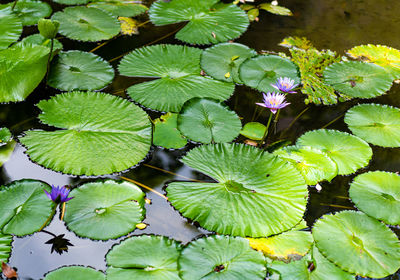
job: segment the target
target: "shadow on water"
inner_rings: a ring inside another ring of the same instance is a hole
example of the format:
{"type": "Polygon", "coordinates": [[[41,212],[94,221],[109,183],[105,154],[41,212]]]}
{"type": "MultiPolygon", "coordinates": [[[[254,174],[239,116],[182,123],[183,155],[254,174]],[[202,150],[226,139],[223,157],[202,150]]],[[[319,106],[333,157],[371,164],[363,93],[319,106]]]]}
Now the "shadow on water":
{"type": "MultiPolygon", "coordinates": [[[[400,49],[400,30],[399,1],[365,0],[325,0],[321,1],[283,0],[279,3],[295,12],[293,17],[285,17],[262,13],[259,23],[253,23],[245,34],[237,41],[259,50],[285,51],[277,45],[285,36],[303,36],[309,38],[318,49],[328,48],[336,51],[340,54],[354,46],[368,43],[388,45],[400,49]]],[[[58,235],[63,234],[74,246],[65,254],[50,253],[51,245],[43,244],[52,237],[43,231],[24,238],[14,238],[13,249],[10,264],[18,269],[21,279],[40,279],[47,272],[61,266],[74,264],[87,265],[105,271],[105,255],[112,245],[124,238],[103,242],[79,238],[67,230],[60,220],[55,218],[46,230],[58,235]]],[[[301,94],[289,96],[290,107],[282,111],[276,137],[282,137],[293,141],[306,131],[320,128],[340,116],[352,106],[363,101],[357,100],[344,103],[337,106],[318,106],[312,105],[290,129],[286,129],[298,114],[306,108],[301,94]]],[[[189,223],[172,208],[167,201],[149,191],[146,196],[152,201],[151,205],[146,205],[146,218],[144,222],[149,225],[144,231],[136,230],[133,234],[151,233],[169,236],[185,243],[206,232],[189,223]]],[[[322,183],[322,191],[318,192],[314,189],[310,189],[310,198],[305,217],[310,227],[317,218],[326,213],[354,208],[348,197],[348,187],[355,175],[350,176],[338,176],[331,182],[322,183]]],[[[67,176],[45,169],[30,162],[21,146],[17,146],[10,160],[1,168],[0,179],[3,184],[23,178],[38,179],[54,185],[79,184],[83,179],[67,176]]],[[[34,105],[39,101],[57,93],[57,91],[41,85],[25,102],[14,104],[0,105],[0,125],[10,127],[14,135],[18,135],[27,129],[43,127],[36,120],[39,111],[34,105]]],[[[155,27],[148,23],[141,31],[140,36],[116,38],[95,53],[108,60],[151,42],[176,29],[176,26],[155,27]]],[[[169,151],[155,149],[147,163],[187,177],[202,179],[202,175],[181,164],[178,160],[186,151],[169,151]]],[[[261,94],[245,86],[237,86],[235,93],[227,104],[243,118],[243,123],[251,121],[254,113],[254,103],[261,101],[261,94]]],[[[124,174],[162,193],[165,182],[182,179],[142,165],[124,174]]],[[[374,155],[368,170],[400,171],[400,150],[373,147],[374,155]]],[[[139,80],[117,76],[112,84],[102,91],[126,97],[122,90],[139,80]]],[[[395,84],[389,94],[377,98],[372,102],[400,106],[400,87],[395,84]]],[[[79,49],[88,51],[97,45],[93,43],[78,43],[65,39],[61,39],[66,49],[79,49]]],[[[342,117],[327,128],[348,131],[342,117]]],[[[256,121],[265,122],[267,117],[267,111],[261,111],[256,114],[256,121]]],[[[179,43],[172,36],[161,41],[161,43],[179,43]]],[[[36,28],[29,28],[24,32],[28,35],[36,32],[36,28]]],[[[386,279],[400,279],[397,274],[386,279]]],[[[61,9],[61,5],[55,5],[55,9],[61,9]]],[[[148,112],[152,117],[156,116],[154,112],[148,112]]],[[[117,60],[112,63],[114,67],[118,64],[117,60]]]]}

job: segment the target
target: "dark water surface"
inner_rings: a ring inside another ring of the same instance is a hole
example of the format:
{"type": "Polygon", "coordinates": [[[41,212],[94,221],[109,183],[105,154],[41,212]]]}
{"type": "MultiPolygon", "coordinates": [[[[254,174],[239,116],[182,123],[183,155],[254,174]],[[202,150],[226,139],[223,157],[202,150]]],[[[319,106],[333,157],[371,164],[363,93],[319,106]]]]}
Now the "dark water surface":
{"type": "MultiPolygon", "coordinates": [[[[258,23],[252,23],[249,29],[238,41],[258,50],[286,51],[277,44],[286,36],[304,36],[310,39],[318,49],[328,48],[343,54],[345,50],[357,45],[370,43],[386,45],[400,49],[400,1],[394,0],[283,0],[278,3],[289,8],[295,13],[293,17],[276,16],[262,12],[258,23]]],[[[13,248],[10,264],[17,268],[21,279],[41,279],[45,273],[65,265],[88,265],[100,270],[105,270],[105,256],[110,247],[121,239],[104,242],[79,238],[67,230],[62,222],[57,218],[45,229],[55,234],[64,234],[74,246],[69,248],[69,252],[61,255],[49,253],[51,246],[43,244],[52,237],[46,233],[40,232],[24,238],[14,238],[13,248]]],[[[309,109],[289,128],[290,124],[298,114],[306,108],[302,94],[288,96],[292,105],[282,110],[277,134],[269,140],[284,138],[293,141],[306,131],[320,128],[339,117],[351,107],[361,101],[355,100],[335,106],[321,106],[309,105],[309,109]]],[[[147,197],[152,200],[152,205],[146,205],[147,210],[145,223],[149,225],[145,230],[137,230],[132,234],[154,233],[168,236],[186,243],[192,239],[207,232],[188,223],[162,198],[152,193],[147,193],[147,197]]],[[[322,183],[322,191],[318,193],[315,189],[310,188],[310,198],[305,217],[310,227],[317,218],[326,213],[348,209],[353,209],[353,205],[348,199],[348,187],[354,176],[337,176],[331,183],[322,183]]],[[[17,146],[11,158],[0,170],[0,179],[2,184],[25,178],[38,179],[54,185],[74,185],[89,180],[60,174],[43,168],[30,162],[21,146],[17,146]]],[[[14,104],[0,105],[0,118],[1,126],[9,127],[14,135],[20,135],[24,130],[44,127],[35,120],[39,112],[35,105],[38,101],[58,93],[54,90],[41,85],[25,102],[14,104]]],[[[133,37],[118,37],[94,53],[108,60],[151,42],[177,29],[182,25],[155,27],[149,24],[140,30],[140,35],[133,37]]],[[[178,160],[192,146],[179,151],[168,151],[156,148],[151,153],[146,163],[190,178],[202,178],[202,175],[181,164],[178,160]]],[[[255,102],[261,102],[261,94],[245,86],[238,86],[233,97],[227,102],[243,119],[243,123],[251,121],[254,114],[255,102]]],[[[185,180],[178,176],[164,173],[143,165],[127,172],[123,175],[149,186],[161,192],[167,182],[173,180],[185,180]]],[[[396,172],[400,170],[400,149],[373,147],[374,156],[367,170],[382,170],[396,172]]],[[[115,82],[102,91],[127,97],[122,90],[140,80],[116,75],[115,82]]],[[[395,84],[387,95],[377,98],[372,102],[400,106],[400,86],[395,84]]],[[[97,45],[93,43],[79,43],[66,39],[60,39],[66,49],[90,50],[97,45]]],[[[342,117],[327,128],[348,131],[342,117]]],[[[256,120],[265,123],[267,116],[267,110],[255,113],[256,120]]],[[[171,36],[159,42],[182,44],[171,36]]],[[[25,35],[36,33],[36,29],[32,27],[25,30],[25,35]]],[[[152,118],[157,117],[157,113],[148,111],[152,118]]],[[[61,9],[61,5],[54,5],[54,9],[61,9]]],[[[400,279],[397,274],[389,279],[400,279]]],[[[119,59],[112,63],[116,68],[119,59]]]]}

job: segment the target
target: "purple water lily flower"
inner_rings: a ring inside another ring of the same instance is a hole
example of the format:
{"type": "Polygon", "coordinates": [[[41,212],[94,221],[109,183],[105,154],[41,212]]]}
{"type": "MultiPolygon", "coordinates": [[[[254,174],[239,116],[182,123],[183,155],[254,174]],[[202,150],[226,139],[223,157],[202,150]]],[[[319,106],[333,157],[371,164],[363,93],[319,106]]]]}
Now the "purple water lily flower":
{"type": "Polygon", "coordinates": [[[50,199],[56,203],[63,203],[68,201],[72,199],[74,197],[68,197],[70,190],[64,186],[61,187],[52,185],[52,188],[51,193],[48,193],[45,189],[44,191],[48,197],[50,199]]]}
{"type": "Polygon", "coordinates": [[[265,103],[256,103],[257,105],[265,107],[270,109],[273,114],[275,114],[279,108],[280,110],[290,104],[290,103],[285,102],[285,95],[280,93],[278,93],[272,92],[274,93],[267,92],[267,94],[263,93],[264,100],[262,101],[265,103]]]}
{"type": "Polygon", "coordinates": [[[281,78],[283,77],[280,77],[275,84],[271,84],[271,86],[272,86],[278,90],[285,93],[295,93],[297,92],[292,90],[297,87],[300,84],[295,84],[295,82],[294,80],[287,77],[281,78]]]}

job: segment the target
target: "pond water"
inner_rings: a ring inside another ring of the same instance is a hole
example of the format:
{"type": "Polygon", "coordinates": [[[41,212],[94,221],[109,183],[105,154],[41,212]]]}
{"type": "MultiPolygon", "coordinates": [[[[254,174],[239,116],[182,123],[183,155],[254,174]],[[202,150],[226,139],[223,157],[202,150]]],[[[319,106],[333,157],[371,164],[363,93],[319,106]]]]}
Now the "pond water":
{"type": "MultiPolygon", "coordinates": [[[[369,43],[386,45],[400,49],[400,30],[399,1],[367,0],[324,0],[320,1],[282,0],[279,4],[287,7],[293,11],[294,17],[285,17],[262,13],[259,22],[252,23],[249,29],[237,42],[245,44],[257,50],[284,51],[278,44],[285,36],[304,36],[311,40],[318,49],[330,49],[340,53],[354,46],[369,43]]],[[[22,238],[14,238],[13,248],[10,265],[17,268],[21,279],[41,279],[44,274],[61,266],[74,264],[89,266],[105,271],[106,266],[104,257],[113,244],[124,238],[103,242],[79,238],[67,230],[60,220],[55,218],[46,230],[57,235],[62,234],[74,245],[65,254],[50,253],[51,245],[43,244],[53,237],[48,234],[41,232],[22,238]]],[[[349,131],[343,121],[343,113],[360,101],[351,101],[335,106],[322,106],[308,105],[309,109],[293,124],[295,117],[306,108],[301,94],[288,96],[292,105],[282,111],[276,135],[271,139],[284,138],[293,141],[306,131],[323,127],[336,119],[328,128],[349,131]]],[[[198,179],[205,178],[178,161],[194,144],[182,150],[172,152],[154,147],[144,164],[123,174],[162,193],[166,183],[173,180],[185,180],[182,176],[198,179]],[[170,174],[153,168],[156,167],[176,173],[170,174]]],[[[149,225],[145,230],[136,230],[133,234],[153,233],[165,235],[186,243],[194,238],[208,232],[189,223],[162,198],[148,191],[147,196],[153,203],[146,205],[146,218],[143,222],[149,225]]],[[[323,182],[321,192],[310,188],[310,197],[305,218],[309,226],[325,213],[354,208],[348,197],[349,184],[355,175],[350,176],[337,176],[331,183],[323,182]]],[[[24,178],[38,179],[54,185],[76,185],[89,180],[60,174],[31,163],[24,153],[24,148],[18,145],[9,161],[1,167],[0,179],[2,184],[24,178]]],[[[41,85],[25,102],[0,105],[0,118],[1,126],[9,127],[14,135],[19,135],[24,130],[43,127],[36,119],[39,111],[35,106],[38,101],[56,93],[53,89],[41,85]]],[[[174,26],[156,27],[149,24],[140,29],[140,35],[131,37],[124,36],[111,41],[95,53],[108,60],[149,43],[177,29],[178,25],[174,26]]],[[[254,113],[254,102],[261,102],[261,93],[244,86],[237,86],[233,96],[227,103],[243,119],[243,123],[253,120],[265,123],[268,115],[266,110],[254,113]]],[[[400,168],[400,149],[382,148],[373,146],[373,158],[368,169],[397,172],[400,168]]],[[[140,80],[117,75],[113,83],[102,91],[127,97],[122,90],[140,80]]],[[[367,101],[400,106],[400,87],[395,84],[387,95],[367,101]]],[[[95,47],[95,43],[77,43],[67,39],[60,39],[66,49],[79,49],[88,51],[95,47]]],[[[171,36],[158,42],[182,44],[171,36]]],[[[27,28],[26,34],[36,33],[35,28],[27,28]]],[[[388,279],[400,279],[397,274],[388,279]]],[[[152,118],[158,114],[148,111],[152,118]]],[[[57,10],[62,6],[51,4],[57,10]]],[[[118,59],[112,65],[117,67],[118,59]]]]}

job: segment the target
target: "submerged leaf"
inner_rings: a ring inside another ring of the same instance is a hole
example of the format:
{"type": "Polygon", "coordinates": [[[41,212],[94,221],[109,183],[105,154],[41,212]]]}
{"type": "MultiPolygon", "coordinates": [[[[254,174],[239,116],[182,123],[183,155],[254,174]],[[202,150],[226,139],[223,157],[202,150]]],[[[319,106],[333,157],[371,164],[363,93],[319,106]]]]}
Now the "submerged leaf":
{"type": "Polygon", "coordinates": [[[385,105],[371,104],[361,104],[351,108],[351,109],[347,111],[344,121],[355,135],[372,144],[385,147],[400,147],[400,109],[398,108],[385,105]]]}
{"type": "Polygon", "coordinates": [[[72,190],[70,194],[74,198],[66,203],[65,222],[67,227],[79,236],[86,237],[97,240],[105,240],[122,236],[136,229],[136,225],[142,222],[144,215],[144,194],[138,186],[128,182],[121,182],[109,180],[85,184],[72,190]]]}
{"type": "Polygon", "coordinates": [[[263,237],[282,232],[295,226],[301,219],[304,213],[307,199],[307,187],[300,173],[289,164],[268,153],[254,147],[241,144],[217,144],[215,145],[205,145],[192,149],[182,160],[186,165],[207,175],[217,181],[216,183],[173,182],[168,185],[167,190],[169,200],[174,207],[181,212],[183,216],[195,221],[208,230],[224,234],[257,237],[263,237]]]}
{"type": "Polygon", "coordinates": [[[0,50],[5,49],[9,46],[9,45],[18,40],[22,32],[22,24],[20,19],[11,11],[11,7],[5,7],[1,8],[0,6],[0,50]]]}
{"type": "Polygon", "coordinates": [[[163,115],[159,118],[154,121],[153,144],[155,145],[164,147],[168,149],[178,149],[183,147],[187,144],[187,140],[182,135],[180,131],[178,130],[177,125],[178,114],[172,113],[168,113],[163,115]]]}
{"type": "Polygon", "coordinates": [[[101,272],[89,267],[75,266],[69,266],[65,267],[62,267],[50,272],[46,274],[44,279],[42,280],[64,280],[68,279],[75,280],[105,280],[105,275],[101,272]]]}
{"type": "Polygon", "coordinates": [[[249,24],[249,20],[245,12],[235,5],[229,4],[219,3],[219,0],[174,0],[170,1],[158,0],[151,5],[149,12],[152,23],[158,26],[175,23],[188,21],[188,24],[184,26],[181,30],[176,33],[176,39],[193,44],[214,44],[220,42],[224,42],[239,37],[247,28],[249,24]]]}
{"type": "Polygon", "coordinates": [[[229,142],[239,135],[241,127],[241,122],[238,116],[226,106],[216,101],[209,99],[202,99],[196,98],[186,102],[178,116],[178,128],[183,135],[194,141],[208,144],[209,143],[220,143],[229,142]]]}
{"type": "Polygon", "coordinates": [[[158,280],[180,280],[177,262],[180,255],[181,245],[175,241],[162,236],[157,236],[143,235],[128,238],[122,241],[111,249],[106,256],[107,265],[108,267],[106,272],[108,280],[128,280],[135,279],[158,280]]]}
{"type": "Polygon", "coordinates": [[[253,250],[249,245],[249,241],[243,238],[227,236],[214,235],[201,238],[192,242],[182,250],[181,256],[179,259],[179,266],[182,279],[219,279],[240,280],[244,279],[260,280],[264,279],[266,275],[265,263],[264,258],[261,253],[253,250]]]}
{"type": "Polygon", "coordinates": [[[206,77],[201,76],[200,61],[202,50],[191,47],[175,45],[154,45],[154,46],[139,48],[127,55],[122,59],[118,69],[122,75],[134,77],[141,77],[158,78],[154,80],[133,85],[127,90],[132,99],[147,107],[157,110],[171,112],[179,112],[185,102],[192,98],[198,97],[203,98],[208,97],[222,101],[228,98],[234,92],[234,84],[219,81],[206,77]]]}
{"type": "Polygon", "coordinates": [[[325,216],[314,224],[313,233],[313,237],[320,252],[329,260],[337,265],[344,270],[365,277],[381,278],[387,276],[396,272],[400,266],[400,244],[398,239],[394,233],[382,223],[375,219],[368,216],[361,212],[349,211],[345,211],[325,216]]]}
{"type": "Polygon", "coordinates": [[[143,159],[149,151],[151,144],[151,123],[146,113],[136,105],[124,99],[107,94],[95,92],[71,92],[57,95],[48,100],[43,100],[39,102],[38,106],[43,112],[38,116],[43,123],[60,128],[54,131],[34,130],[27,131],[19,140],[27,148],[26,152],[32,161],[56,171],[77,175],[98,175],[109,174],[122,171],[132,167],[143,159]]]}

